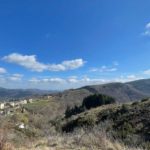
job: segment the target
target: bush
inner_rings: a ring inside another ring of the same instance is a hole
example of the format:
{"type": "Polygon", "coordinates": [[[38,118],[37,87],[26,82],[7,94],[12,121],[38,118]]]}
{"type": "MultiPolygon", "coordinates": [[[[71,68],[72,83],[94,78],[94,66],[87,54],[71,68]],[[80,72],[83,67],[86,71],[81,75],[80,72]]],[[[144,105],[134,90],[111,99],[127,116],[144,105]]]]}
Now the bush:
{"type": "Polygon", "coordinates": [[[13,123],[18,123],[22,122],[26,124],[28,124],[29,120],[29,119],[27,114],[17,113],[11,116],[11,120],[15,122],[13,123]]]}
{"type": "Polygon", "coordinates": [[[126,113],[129,111],[129,106],[127,104],[123,104],[120,110],[121,114],[126,113]]]}
{"type": "MultiPolygon", "coordinates": [[[[124,122],[120,128],[117,132],[117,133],[119,137],[120,138],[126,140],[124,139],[128,140],[126,139],[129,139],[130,136],[134,136],[133,135],[135,131],[135,130],[129,122],[124,122]]],[[[129,140],[128,143],[130,142],[129,140]]],[[[126,141],[126,142],[127,142],[128,141],[126,141]]]]}
{"type": "Polygon", "coordinates": [[[96,118],[95,114],[89,114],[85,117],[83,117],[79,118],[78,123],[79,126],[94,126],[95,125],[97,121],[97,116],[96,118]]]}
{"type": "Polygon", "coordinates": [[[144,98],[146,99],[142,99],[141,102],[145,102],[150,100],[149,98],[144,98]]]}
{"type": "Polygon", "coordinates": [[[133,102],[132,105],[138,105],[140,103],[137,101],[135,102],[133,102]]]}
{"type": "Polygon", "coordinates": [[[85,110],[84,107],[80,106],[76,106],[76,105],[72,108],[71,109],[68,105],[66,110],[65,113],[65,117],[68,118],[72,116],[73,115],[79,114],[80,113],[84,111],[85,110]]]}
{"type": "Polygon", "coordinates": [[[84,108],[88,109],[96,107],[103,105],[111,104],[115,103],[115,99],[109,96],[108,96],[101,94],[96,94],[89,96],[84,99],[82,103],[82,107],[86,107],[84,108]]]}

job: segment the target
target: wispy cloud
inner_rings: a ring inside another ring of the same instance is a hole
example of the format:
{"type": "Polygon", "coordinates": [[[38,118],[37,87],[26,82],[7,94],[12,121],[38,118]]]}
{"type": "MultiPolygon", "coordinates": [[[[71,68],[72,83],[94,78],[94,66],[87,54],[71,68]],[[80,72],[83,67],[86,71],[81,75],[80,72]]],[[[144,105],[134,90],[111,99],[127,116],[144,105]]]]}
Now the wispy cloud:
{"type": "Polygon", "coordinates": [[[60,71],[73,70],[83,66],[85,63],[86,62],[82,59],[67,60],[64,61],[59,64],[46,64],[42,63],[37,60],[36,55],[24,55],[17,53],[13,53],[11,54],[3,57],[2,60],[4,60],[10,63],[13,63],[24,67],[33,71],[41,72],[46,70],[51,71],[60,71]]]}
{"type": "Polygon", "coordinates": [[[101,68],[97,68],[95,67],[90,69],[90,72],[102,72],[100,73],[107,72],[114,72],[118,70],[119,69],[115,66],[109,67],[104,65],[104,66],[99,67],[101,68]]]}
{"type": "Polygon", "coordinates": [[[72,60],[66,60],[59,64],[51,64],[47,65],[47,70],[52,71],[60,71],[73,70],[83,66],[85,63],[86,62],[82,60],[84,59],[76,59],[72,60]]]}
{"type": "Polygon", "coordinates": [[[122,83],[127,82],[138,80],[143,79],[143,77],[139,75],[138,75],[130,74],[132,75],[122,76],[118,77],[111,80],[113,82],[124,82],[122,83]]]}
{"type": "Polygon", "coordinates": [[[58,84],[62,84],[71,85],[69,84],[76,85],[74,84],[79,85],[94,84],[98,84],[103,83],[107,80],[101,79],[94,79],[87,77],[80,78],[76,77],[70,77],[66,78],[44,78],[40,79],[36,78],[32,78],[28,81],[30,82],[38,84],[41,83],[46,83],[53,84],[51,83],[58,84]]]}
{"type": "Polygon", "coordinates": [[[4,68],[0,67],[0,74],[3,74],[7,72],[8,71],[4,68]]]}
{"type": "Polygon", "coordinates": [[[54,83],[59,84],[64,83],[67,81],[65,79],[59,78],[46,78],[40,79],[36,78],[32,78],[28,81],[34,83],[38,84],[36,83],[54,83]]]}
{"type": "Polygon", "coordinates": [[[131,75],[117,77],[112,79],[98,78],[91,78],[87,76],[85,76],[81,78],[74,76],[66,78],[33,78],[29,80],[29,82],[36,83],[36,84],[41,83],[48,83],[63,84],[70,85],[68,84],[76,85],[74,84],[79,85],[84,85],[99,84],[114,82],[125,82],[132,81],[140,79],[144,79],[142,77],[131,74],[131,75]]]}
{"type": "Polygon", "coordinates": [[[146,24],[144,33],[141,34],[145,36],[150,36],[150,22],[146,24]]]}
{"type": "Polygon", "coordinates": [[[2,82],[6,84],[8,83],[8,84],[12,82],[15,82],[22,81],[22,79],[24,75],[22,74],[7,74],[5,75],[1,75],[0,78],[0,83],[2,83],[2,82]]]}
{"type": "Polygon", "coordinates": [[[91,72],[98,72],[102,73],[109,72],[114,72],[118,70],[119,63],[116,61],[112,62],[112,65],[108,66],[104,65],[100,67],[94,67],[89,70],[91,72]]]}
{"type": "Polygon", "coordinates": [[[118,61],[114,61],[113,64],[113,66],[119,66],[119,65],[118,61]]]}
{"type": "Polygon", "coordinates": [[[150,69],[146,70],[142,73],[146,75],[150,75],[150,69]]]}
{"type": "Polygon", "coordinates": [[[92,85],[109,83],[114,82],[122,82],[122,83],[136,80],[140,79],[144,79],[141,76],[132,74],[129,75],[116,77],[112,78],[93,78],[86,76],[79,77],[75,76],[68,77],[64,78],[58,77],[34,77],[29,79],[25,78],[24,78],[22,74],[10,74],[8,75],[1,75],[0,78],[0,84],[5,87],[9,87],[13,88],[15,83],[15,88],[35,88],[39,87],[41,89],[55,89],[60,90],[72,88],[76,88],[81,87],[87,85],[92,85]]]}
{"type": "Polygon", "coordinates": [[[7,80],[16,81],[21,81],[23,76],[22,74],[13,74],[7,78],[9,79],[7,80]]]}

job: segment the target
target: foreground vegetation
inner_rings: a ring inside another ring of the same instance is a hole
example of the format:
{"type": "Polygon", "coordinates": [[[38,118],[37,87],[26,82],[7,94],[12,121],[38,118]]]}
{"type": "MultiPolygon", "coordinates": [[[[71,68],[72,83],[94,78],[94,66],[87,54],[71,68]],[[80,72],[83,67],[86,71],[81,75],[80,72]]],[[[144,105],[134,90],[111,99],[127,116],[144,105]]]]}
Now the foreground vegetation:
{"type": "Polygon", "coordinates": [[[77,130],[72,133],[67,133],[69,134],[64,133],[62,134],[58,133],[54,135],[51,135],[45,138],[42,138],[38,140],[34,140],[32,139],[24,141],[25,142],[21,145],[21,149],[19,146],[18,148],[13,145],[12,143],[7,142],[7,139],[5,135],[3,138],[0,142],[4,142],[1,145],[0,149],[5,150],[29,150],[27,149],[36,150],[81,150],[144,150],[143,148],[139,148],[134,145],[134,147],[130,146],[125,146],[123,142],[119,140],[117,140],[110,135],[106,133],[102,126],[98,125],[100,126],[96,126],[93,128],[81,128],[77,130]]]}
{"type": "Polygon", "coordinates": [[[0,117],[0,150],[24,150],[28,149],[39,150],[63,150],[61,149],[68,150],[74,149],[81,150],[149,150],[150,148],[150,101],[149,99],[145,99],[140,102],[129,103],[125,104],[115,104],[113,98],[101,95],[98,95],[99,99],[98,102],[94,94],[94,98],[90,96],[91,97],[86,98],[81,105],[72,108],[85,108],[80,111],[75,111],[75,114],[65,117],[65,111],[67,107],[64,102],[53,100],[38,100],[33,103],[23,105],[24,111],[18,109],[13,115],[3,116],[0,117]],[[86,107],[87,101],[89,103],[89,98],[95,99],[96,99],[96,103],[94,103],[94,107],[86,107]],[[24,128],[20,128],[19,126],[22,122],[24,124],[24,128]]]}
{"type": "Polygon", "coordinates": [[[105,131],[117,139],[121,140],[126,145],[135,146],[133,145],[144,147],[142,148],[150,149],[150,117],[149,119],[150,113],[150,100],[148,99],[144,99],[140,102],[136,102],[123,104],[117,104],[103,105],[99,107],[95,108],[92,108],[85,111],[72,116],[71,117],[66,119],[62,119],[60,122],[62,131],[65,132],[71,132],[75,130],[76,128],[89,127],[93,127],[105,122],[107,122],[105,125],[105,131]]]}

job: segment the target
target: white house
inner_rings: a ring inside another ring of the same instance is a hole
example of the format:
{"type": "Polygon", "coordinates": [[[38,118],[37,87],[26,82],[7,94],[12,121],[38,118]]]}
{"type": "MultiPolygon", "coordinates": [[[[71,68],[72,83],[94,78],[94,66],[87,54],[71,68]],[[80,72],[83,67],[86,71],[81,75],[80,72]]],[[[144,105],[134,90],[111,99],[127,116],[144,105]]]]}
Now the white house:
{"type": "Polygon", "coordinates": [[[4,109],[5,108],[5,104],[4,103],[0,103],[0,109],[4,109]]]}
{"type": "Polygon", "coordinates": [[[24,100],[23,103],[26,104],[27,104],[27,100],[24,100]]]}
{"type": "Polygon", "coordinates": [[[28,98],[27,103],[32,103],[33,101],[33,99],[29,99],[28,98]]]}
{"type": "Polygon", "coordinates": [[[27,104],[27,100],[22,100],[17,103],[18,104],[20,105],[27,104]]]}
{"type": "Polygon", "coordinates": [[[6,103],[6,106],[10,107],[14,107],[15,105],[15,103],[13,102],[10,102],[6,103]]]}
{"type": "Polygon", "coordinates": [[[49,96],[46,97],[49,99],[51,99],[53,97],[49,95],[49,96]]]}

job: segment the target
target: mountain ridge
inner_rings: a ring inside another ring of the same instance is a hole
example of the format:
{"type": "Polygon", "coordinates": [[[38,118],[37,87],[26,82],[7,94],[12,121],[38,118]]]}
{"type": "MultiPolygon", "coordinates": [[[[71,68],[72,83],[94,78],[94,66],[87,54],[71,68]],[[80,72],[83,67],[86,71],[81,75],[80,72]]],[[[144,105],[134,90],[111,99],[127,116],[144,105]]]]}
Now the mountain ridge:
{"type": "Polygon", "coordinates": [[[143,80],[138,80],[130,82],[123,83],[117,82],[104,84],[96,85],[92,85],[84,86],[80,88],[76,89],[66,90],[60,93],[57,96],[58,99],[63,101],[74,102],[80,103],[84,98],[92,94],[103,94],[114,97],[117,101],[122,103],[123,102],[135,101],[140,100],[144,98],[150,97],[150,79],[141,79],[143,80]]]}
{"type": "Polygon", "coordinates": [[[30,97],[35,96],[40,96],[46,94],[53,94],[54,97],[59,100],[71,103],[79,103],[86,97],[93,94],[103,94],[114,97],[118,102],[126,102],[140,100],[144,98],[150,97],[150,79],[141,79],[143,80],[139,80],[123,83],[117,82],[104,84],[94,85],[89,85],[74,89],[65,90],[61,92],[59,92],[55,90],[50,90],[30,89],[9,89],[1,87],[0,88],[0,100],[15,99],[30,97]]]}

